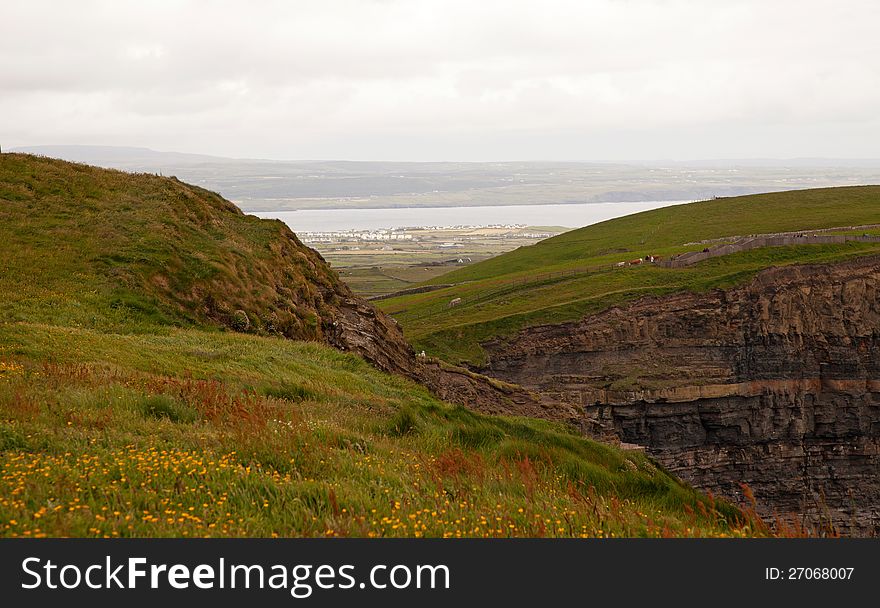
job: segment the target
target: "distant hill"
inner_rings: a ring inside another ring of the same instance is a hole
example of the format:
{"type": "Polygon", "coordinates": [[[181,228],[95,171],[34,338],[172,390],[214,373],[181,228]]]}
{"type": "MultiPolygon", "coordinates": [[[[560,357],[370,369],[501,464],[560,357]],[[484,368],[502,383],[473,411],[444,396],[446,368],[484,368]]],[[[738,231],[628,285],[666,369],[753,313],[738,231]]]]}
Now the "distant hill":
{"type": "Polygon", "coordinates": [[[235,162],[235,160],[214,156],[174,152],[162,152],[143,147],[80,145],[45,145],[41,146],[28,146],[15,148],[9,151],[27,154],[44,156],[105,167],[141,170],[151,166],[164,167],[181,166],[204,163],[222,163],[235,162]]]}
{"type": "Polygon", "coordinates": [[[610,162],[427,162],[235,159],[206,155],[156,151],[144,148],[101,146],[34,146],[13,150],[124,170],[176,176],[182,180],[215,191],[249,211],[274,211],[302,209],[485,206],[607,202],[677,201],[824,186],[841,186],[880,182],[880,161],[827,159],[676,161],[610,162]]]}
{"type": "Polygon", "coordinates": [[[649,264],[618,269],[615,264],[650,255],[668,257],[709,246],[701,241],[746,235],[880,223],[880,186],[866,186],[796,191],[720,199],[668,207],[611,220],[567,233],[437,277],[434,284],[459,283],[455,287],[380,301],[379,306],[399,319],[416,347],[452,362],[479,366],[485,358],[480,343],[508,335],[524,327],[573,320],[643,295],[689,290],[698,291],[741,283],[768,266],[838,260],[877,252],[880,248],[872,243],[850,243],[835,245],[766,248],[708,260],[686,269],[668,269],[649,264]],[[459,297],[461,303],[451,308],[449,302],[459,297]]]}

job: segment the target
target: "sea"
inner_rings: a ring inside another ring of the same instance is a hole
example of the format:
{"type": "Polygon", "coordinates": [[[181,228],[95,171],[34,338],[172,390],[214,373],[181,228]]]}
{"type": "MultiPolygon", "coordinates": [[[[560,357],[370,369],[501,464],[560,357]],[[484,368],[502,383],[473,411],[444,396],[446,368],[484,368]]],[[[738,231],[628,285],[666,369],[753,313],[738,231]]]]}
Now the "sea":
{"type": "Polygon", "coordinates": [[[321,232],[351,230],[371,230],[416,227],[484,226],[499,225],[558,226],[570,228],[580,227],[635,213],[683,203],[691,201],[643,201],[637,202],[584,203],[494,206],[436,207],[340,209],[304,210],[253,213],[259,217],[283,220],[294,232],[321,232]]]}

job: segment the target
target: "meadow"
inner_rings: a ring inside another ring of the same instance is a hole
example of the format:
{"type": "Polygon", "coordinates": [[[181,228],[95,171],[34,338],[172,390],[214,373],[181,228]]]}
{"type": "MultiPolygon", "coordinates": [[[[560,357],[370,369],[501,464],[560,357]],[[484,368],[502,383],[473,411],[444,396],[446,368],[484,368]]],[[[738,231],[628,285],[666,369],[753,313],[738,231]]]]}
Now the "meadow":
{"type": "Polygon", "coordinates": [[[763,248],[715,258],[679,270],[648,264],[619,268],[615,264],[650,255],[666,257],[700,249],[736,236],[880,224],[880,186],[864,186],[775,193],[729,198],[679,205],[627,216],[575,230],[451,272],[425,282],[456,285],[434,291],[384,300],[376,303],[404,326],[406,334],[416,347],[452,363],[480,366],[486,359],[480,343],[507,336],[529,326],[570,321],[648,295],[661,295],[683,290],[699,291],[740,285],[768,267],[790,264],[823,263],[880,253],[879,244],[853,242],[837,245],[811,245],[763,248]],[[451,300],[461,298],[459,305],[450,308],[451,300]]]}
{"type": "Polygon", "coordinates": [[[489,417],[438,401],[417,385],[376,371],[359,358],[316,344],[214,331],[170,329],[149,334],[107,334],[88,329],[18,323],[0,325],[0,536],[328,536],[493,537],[738,536],[770,533],[761,521],[682,485],[640,452],[626,452],[579,437],[560,425],[530,419],[489,417]]]}

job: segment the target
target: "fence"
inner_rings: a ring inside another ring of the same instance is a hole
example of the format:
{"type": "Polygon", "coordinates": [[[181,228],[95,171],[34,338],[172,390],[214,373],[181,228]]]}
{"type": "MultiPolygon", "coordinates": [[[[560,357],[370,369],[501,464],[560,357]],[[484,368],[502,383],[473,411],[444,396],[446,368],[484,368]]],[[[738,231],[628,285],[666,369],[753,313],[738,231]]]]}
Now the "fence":
{"type": "Polygon", "coordinates": [[[880,236],[864,235],[785,235],[783,236],[774,236],[745,238],[730,244],[713,247],[705,251],[690,252],[678,255],[668,260],[661,260],[656,262],[658,266],[669,268],[682,268],[710,258],[716,257],[763,247],[829,244],[841,244],[847,242],[880,242],[880,236]]]}

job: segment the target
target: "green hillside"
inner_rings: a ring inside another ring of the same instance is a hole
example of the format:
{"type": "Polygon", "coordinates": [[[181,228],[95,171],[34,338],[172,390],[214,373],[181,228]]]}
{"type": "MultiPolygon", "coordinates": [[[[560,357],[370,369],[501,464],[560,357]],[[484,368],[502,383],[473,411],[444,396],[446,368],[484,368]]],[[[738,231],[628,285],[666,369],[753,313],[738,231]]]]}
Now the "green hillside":
{"type": "Polygon", "coordinates": [[[18,154],[3,154],[0,158],[0,240],[4,253],[0,266],[0,288],[4,295],[0,308],[2,319],[130,331],[139,325],[159,323],[189,325],[207,322],[304,339],[321,338],[321,317],[326,314],[340,283],[317,253],[302,246],[291,231],[280,221],[265,221],[245,214],[215,193],[171,179],[148,174],[132,174],[18,154]]]}
{"type": "MultiPolygon", "coordinates": [[[[769,247],[710,259],[687,268],[671,269],[648,264],[617,269],[615,263],[649,255],[669,256],[706,247],[700,241],[745,235],[880,224],[880,186],[862,186],[785,192],[720,199],[670,207],[640,213],[575,230],[436,278],[434,283],[458,283],[455,287],[380,301],[379,306],[396,317],[416,347],[454,363],[479,364],[485,359],[479,343],[532,325],[568,321],[644,295],[733,286],[750,278],[762,269],[775,265],[834,261],[849,257],[880,252],[880,244],[851,242],[842,244],[769,247]],[[452,308],[449,303],[457,297],[462,301],[452,308]]],[[[855,232],[880,233],[874,228],[855,232]]]]}
{"type": "Polygon", "coordinates": [[[250,218],[216,195],[171,179],[121,173],[29,156],[2,154],[0,158],[0,536],[663,536],[767,534],[761,522],[682,485],[641,454],[591,442],[556,424],[522,418],[487,417],[437,400],[418,384],[376,370],[356,355],[336,351],[320,342],[324,319],[345,289],[317,255],[306,249],[280,223],[250,218]]]}

